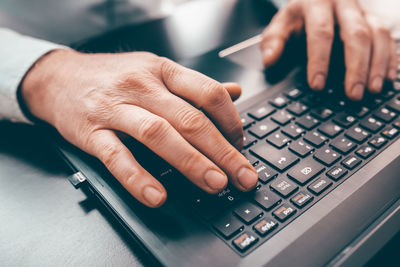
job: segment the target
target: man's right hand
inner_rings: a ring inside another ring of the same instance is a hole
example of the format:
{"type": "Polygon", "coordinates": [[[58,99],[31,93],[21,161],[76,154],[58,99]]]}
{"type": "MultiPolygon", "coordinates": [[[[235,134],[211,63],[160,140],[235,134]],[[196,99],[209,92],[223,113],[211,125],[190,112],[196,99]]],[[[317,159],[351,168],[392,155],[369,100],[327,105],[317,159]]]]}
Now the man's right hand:
{"type": "Polygon", "coordinates": [[[166,199],[166,189],[139,164],[117,136],[115,131],[124,132],[141,142],[167,161],[195,184],[207,192],[216,193],[224,189],[228,182],[228,177],[235,186],[243,191],[249,191],[257,184],[257,172],[238,150],[242,147],[243,133],[240,119],[231,99],[240,96],[240,86],[233,84],[221,84],[199,73],[181,66],[167,59],[141,52],[114,54],[83,54],[70,50],[57,50],[43,57],[28,73],[22,84],[22,94],[26,105],[34,116],[53,125],[66,140],[101,160],[108,169],[133,196],[141,202],[150,207],[159,207],[166,199]]]}
{"type": "Polygon", "coordinates": [[[277,61],[283,52],[285,44],[291,35],[305,31],[307,38],[307,55],[308,59],[307,72],[309,86],[315,90],[322,90],[325,86],[327,76],[334,33],[334,25],[338,24],[340,31],[340,36],[344,44],[346,74],[344,83],[346,95],[352,100],[362,100],[365,87],[372,93],[377,93],[381,91],[384,79],[394,80],[396,76],[397,59],[395,42],[391,37],[388,29],[375,17],[362,9],[358,0],[291,0],[283,7],[278,12],[264,31],[261,44],[264,65],[268,67],[277,61]]]}

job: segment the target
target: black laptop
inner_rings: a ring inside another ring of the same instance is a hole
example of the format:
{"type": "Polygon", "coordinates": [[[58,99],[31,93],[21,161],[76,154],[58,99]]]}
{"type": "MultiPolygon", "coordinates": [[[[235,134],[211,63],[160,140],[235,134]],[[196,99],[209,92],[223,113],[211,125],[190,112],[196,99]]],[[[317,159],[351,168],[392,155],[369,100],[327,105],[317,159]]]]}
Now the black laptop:
{"type": "MultiPolygon", "coordinates": [[[[363,265],[389,240],[400,231],[400,86],[386,83],[382,95],[368,96],[360,103],[350,102],[343,93],[340,70],[331,71],[340,74],[331,75],[326,89],[320,93],[313,92],[306,86],[304,66],[285,70],[285,65],[265,73],[260,66],[257,44],[251,40],[231,48],[238,39],[199,55],[180,59],[180,63],[200,71],[220,81],[236,81],[242,85],[245,94],[236,104],[241,117],[245,134],[243,153],[259,173],[259,183],[251,193],[241,193],[230,185],[218,195],[209,195],[198,189],[168,164],[135,140],[127,136],[120,136],[141,164],[167,188],[169,196],[165,205],[158,209],[150,209],[137,202],[109,173],[99,161],[69,144],[59,137],[55,137],[60,152],[76,173],[69,178],[73,184],[101,201],[110,211],[126,230],[158,264],[169,266],[354,266],[363,265]]],[[[96,44],[103,51],[121,51],[120,43],[114,42],[111,34],[78,45],[80,50],[91,51],[96,44]]],[[[129,29],[124,29],[117,34],[128,38],[129,29]]],[[[266,25],[257,25],[253,30],[257,34],[266,25]]],[[[245,32],[250,37],[254,32],[245,32]]],[[[127,51],[134,50],[125,45],[127,51]]]]}

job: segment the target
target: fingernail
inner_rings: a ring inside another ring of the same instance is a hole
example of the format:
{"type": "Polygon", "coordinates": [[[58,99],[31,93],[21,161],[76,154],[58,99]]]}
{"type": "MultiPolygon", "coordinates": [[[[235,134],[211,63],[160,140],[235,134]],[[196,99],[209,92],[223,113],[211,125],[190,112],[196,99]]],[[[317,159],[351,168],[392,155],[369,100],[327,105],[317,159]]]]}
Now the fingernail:
{"type": "Polygon", "coordinates": [[[322,90],[325,86],[325,79],[326,81],[325,75],[319,73],[315,75],[313,80],[312,83],[311,87],[314,89],[318,90],[322,90]]]}
{"type": "Polygon", "coordinates": [[[269,58],[272,54],[273,52],[271,48],[267,48],[263,50],[263,57],[265,58],[269,58]]]}
{"type": "Polygon", "coordinates": [[[158,190],[152,186],[146,186],[143,191],[143,195],[146,201],[150,203],[153,206],[159,206],[163,198],[163,194],[158,190]]]}
{"type": "Polygon", "coordinates": [[[376,76],[373,80],[371,86],[371,90],[372,88],[373,92],[379,92],[381,89],[383,84],[383,80],[380,76],[376,76]]]}
{"type": "Polygon", "coordinates": [[[357,85],[354,85],[351,91],[351,97],[355,100],[361,100],[363,96],[364,90],[364,85],[359,83],[355,84],[357,85]]]}
{"type": "Polygon", "coordinates": [[[238,175],[238,180],[241,186],[248,190],[252,188],[256,185],[258,178],[256,172],[246,167],[243,167],[239,170],[238,175]]]}
{"type": "Polygon", "coordinates": [[[263,59],[264,65],[269,65],[271,60],[271,57],[273,53],[273,50],[270,48],[266,48],[265,50],[264,48],[262,55],[263,53],[263,59]]]}
{"type": "Polygon", "coordinates": [[[208,170],[206,173],[204,178],[207,185],[209,187],[214,190],[220,190],[224,189],[227,183],[227,177],[219,172],[215,170],[208,170]]]}
{"type": "Polygon", "coordinates": [[[395,81],[397,73],[396,70],[392,69],[393,70],[390,70],[388,74],[388,78],[393,81],[394,79],[395,81]]]}

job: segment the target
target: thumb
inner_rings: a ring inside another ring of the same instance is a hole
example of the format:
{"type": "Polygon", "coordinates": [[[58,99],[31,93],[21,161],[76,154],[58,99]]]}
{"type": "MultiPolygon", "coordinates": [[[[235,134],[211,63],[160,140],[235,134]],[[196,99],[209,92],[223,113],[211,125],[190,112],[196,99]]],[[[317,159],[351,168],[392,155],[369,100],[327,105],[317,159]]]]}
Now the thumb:
{"type": "Polygon", "coordinates": [[[232,100],[233,101],[237,100],[240,96],[242,91],[241,87],[237,83],[227,82],[225,83],[221,83],[228,92],[232,100]]]}

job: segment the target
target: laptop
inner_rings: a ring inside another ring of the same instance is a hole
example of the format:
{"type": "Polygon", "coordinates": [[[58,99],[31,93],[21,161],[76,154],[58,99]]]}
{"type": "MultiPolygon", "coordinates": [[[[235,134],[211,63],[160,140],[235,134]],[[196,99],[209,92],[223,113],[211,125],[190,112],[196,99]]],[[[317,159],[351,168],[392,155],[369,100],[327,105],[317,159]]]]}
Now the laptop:
{"type": "MultiPolygon", "coordinates": [[[[223,46],[197,56],[180,60],[181,64],[200,71],[220,81],[235,81],[242,85],[244,92],[242,97],[236,104],[244,129],[244,148],[242,152],[256,169],[259,175],[257,187],[251,193],[241,193],[230,185],[217,195],[208,195],[197,188],[171,166],[138,142],[128,136],[120,137],[142,165],[168,189],[168,201],[160,209],[150,209],[136,201],[111,175],[99,161],[69,144],[58,135],[53,137],[60,153],[75,172],[70,178],[71,183],[102,203],[130,235],[157,264],[169,266],[359,266],[365,263],[400,230],[400,86],[386,83],[382,95],[368,96],[360,103],[352,103],[343,95],[343,66],[331,72],[326,89],[321,93],[315,93],[308,88],[305,77],[305,68],[301,66],[284,71],[284,66],[265,72],[260,67],[257,36],[232,46],[223,46]]],[[[109,52],[120,51],[121,45],[101,47],[109,52]]],[[[81,51],[91,46],[93,42],[80,44],[81,51]]]]}

